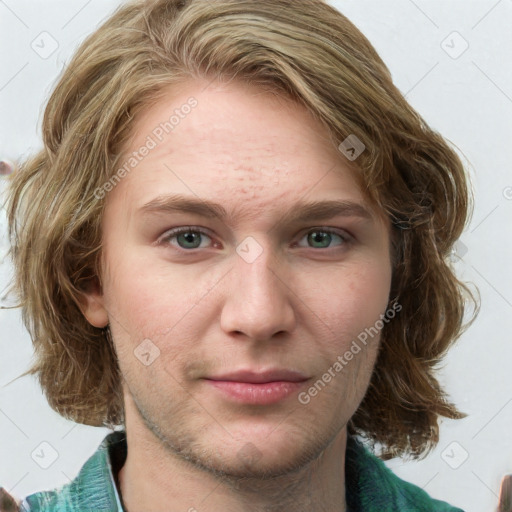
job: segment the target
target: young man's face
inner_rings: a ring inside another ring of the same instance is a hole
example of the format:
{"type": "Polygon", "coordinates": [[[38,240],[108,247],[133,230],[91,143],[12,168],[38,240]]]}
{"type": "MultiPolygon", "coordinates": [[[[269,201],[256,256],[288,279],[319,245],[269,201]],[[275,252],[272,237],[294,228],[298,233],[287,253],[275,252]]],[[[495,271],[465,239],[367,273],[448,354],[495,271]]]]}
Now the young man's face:
{"type": "Polygon", "coordinates": [[[186,87],[171,89],[166,97],[137,119],[120,167],[138,150],[139,154],[125,167],[131,170],[107,196],[103,224],[105,269],[103,293],[91,294],[86,314],[92,324],[103,327],[109,321],[123,376],[128,429],[138,430],[141,443],[161,441],[163,454],[179,454],[201,467],[236,475],[281,474],[315,459],[335,437],[345,433],[345,427],[365,394],[377,355],[379,336],[369,337],[366,345],[360,342],[349,360],[344,355],[361,332],[375,324],[386,311],[391,279],[389,224],[364,214],[365,202],[344,156],[329,141],[327,131],[300,106],[244,85],[234,84],[205,87],[206,83],[191,83],[186,87]],[[239,371],[258,373],[272,371],[296,373],[261,377],[268,381],[303,380],[294,384],[214,383],[214,379],[250,380],[250,376],[224,376],[239,371]],[[302,215],[306,204],[338,201],[353,206],[311,217],[302,215]],[[196,212],[175,207],[179,200],[197,204],[196,212]],[[166,134],[161,125],[175,114],[173,130],[166,134]],[[206,203],[214,203],[219,216],[204,213],[206,203]],[[192,95],[198,102],[194,108],[181,108],[192,95]],[[173,228],[190,228],[190,234],[172,234],[173,228]]]}

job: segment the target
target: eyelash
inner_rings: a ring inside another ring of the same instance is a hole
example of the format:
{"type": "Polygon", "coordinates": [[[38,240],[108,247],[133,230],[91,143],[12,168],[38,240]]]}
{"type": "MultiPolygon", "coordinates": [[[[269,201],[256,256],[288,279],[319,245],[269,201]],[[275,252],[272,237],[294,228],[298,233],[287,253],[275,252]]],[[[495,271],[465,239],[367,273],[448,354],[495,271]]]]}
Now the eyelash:
{"type": "MultiPolygon", "coordinates": [[[[181,227],[170,230],[158,241],[158,245],[171,245],[170,240],[184,233],[199,233],[206,236],[211,239],[213,238],[209,233],[209,232],[201,228],[190,226],[184,226],[186,227],[181,227]]],[[[341,248],[348,245],[353,242],[352,237],[345,233],[340,233],[339,231],[332,228],[324,227],[316,227],[310,229],[302,235],[301,239],[312,233],[316,232],[332,234],[340,237],[343,243],[334,247],[339,247],[341,248]]],[[[184,253],[193,252],[202,248],[199,248],[185,249],[178,246],[173,246],[178,250],[184,253]]],[[[326,250],[333,249],[331,246],[326,248],[316,248],[318,250],[326,250]]],[[[312,247],[308,247],[311,249],[315,249],[312,247]]]]}

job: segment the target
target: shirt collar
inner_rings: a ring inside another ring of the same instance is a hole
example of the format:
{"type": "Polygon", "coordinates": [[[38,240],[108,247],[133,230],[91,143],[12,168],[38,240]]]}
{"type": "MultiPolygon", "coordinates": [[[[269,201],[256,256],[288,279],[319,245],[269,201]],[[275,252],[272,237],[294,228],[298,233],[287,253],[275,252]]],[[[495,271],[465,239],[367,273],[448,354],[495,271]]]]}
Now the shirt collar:
{"type": "Polygon", "coordinates": [[[126,459],[127,449],[126,432],[122,430],[109,433],[95,452],[82,467],[77,477],[71,482],[65,485],[59,490],[37,492],[26,497],[21,504],[21,510],[34,512],[51,510],[53,512],[63,512],[89,510],[107,510],[113,512],[125,512],[115,481],[115,475],[126,459]]]}
{"type": "MultiPolygon", "coordinates": [[[[127,457],[127,448],[126,431],[118,430],[107,435],[96,451],[87,461],[74,481],[64,486],[60,492],[45,491],[28,496],[22,503],[22,510],[34,511],[47,510],[54,512],[61,512],[73,510],[108,510],[114,512],[125,512],[122,499],[116,484],[117,476],[127,457]]],[[[345,484],[347,504],[347,512],[380,512],[392,504],[400,505],[396,510],[404,510],[413,503],[425,503],[425,510],[432,510],[426,506],[434,503],[440,506],[436,510],[460,511],[443,502],[430,500],[429,496],[422,490],[397,478],[391,471],[354,436],[348,435],[345,459],[345,484]]]]}

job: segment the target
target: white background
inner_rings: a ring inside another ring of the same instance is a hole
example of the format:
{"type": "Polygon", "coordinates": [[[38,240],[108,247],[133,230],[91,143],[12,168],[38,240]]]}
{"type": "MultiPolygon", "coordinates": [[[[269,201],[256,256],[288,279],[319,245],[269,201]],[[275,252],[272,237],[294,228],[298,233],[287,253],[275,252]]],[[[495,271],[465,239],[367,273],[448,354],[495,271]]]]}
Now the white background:
{"type": "MultiPolygon", "coordinates": [[[[392,72],[396,84],[427,122],[456,146],[472,176],[476,199],[474,215],[458,246],[457,267],[462,278],[479,286],[483,306],[479,317],[448,356],[439,376],[453,401],[469,416],[462,421],[441,421],[441,438],[438,448],[422,462],[393,460],[388,463],[398,475],[424,488],[430,494],[472,512],[495,511],[501,476],[512,472],[512,387],[510,375],[512,366],[512,345],[510,338],[512,310],[511,232],[512,208],[512,60],[512,0],[391,0],[342,0],[330,2],[353,21],[371,41],[392,72]]],[[[40,148],[40,115],[53,84],[78,44],[119,4],[119,0],[0,0],[0,158],[16,160],[40,148]],[[51,51],[52,38],[59,47],[44,59],[30,45],[51,51]]],[[[92,454],[109,430],[78,425],[63,419],[50,409],[35,380],[27,377],[8,384],[26,369],[34,351],[18,310],[0,310],[0,485],[20,497],[36,491],[59,486],[74,478],[87,458],[92,454]],[[30,456],[45,441],[54,448],[59,456],[47,470],[40,467],[30,456]]],[[[7,249],[4,210],[0,209],[0,262],[7,249]]],[[[11,270],[8,261],[0,265],[0,292],[7,283],[11,270]]],[[[1,292],[0,303],[11,303],[1,292]]],[[[0,177],[0,193],[5,187],[5,179],[0,177]]]]}

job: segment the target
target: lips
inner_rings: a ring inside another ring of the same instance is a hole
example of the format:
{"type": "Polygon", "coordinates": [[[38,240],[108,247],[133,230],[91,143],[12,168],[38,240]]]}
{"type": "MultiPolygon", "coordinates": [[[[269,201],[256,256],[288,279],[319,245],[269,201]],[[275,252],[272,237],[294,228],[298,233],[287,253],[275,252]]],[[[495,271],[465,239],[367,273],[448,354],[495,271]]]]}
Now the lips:
{"type": "Polygon", "coordinates": [[[273,369],[264,371],[241,370],[221,375],[206,377],[206,379],[216,381],[226,381],[258,384],[274,382],[302,382],[308,379],[308,377],[297,371],[285,369],[273,369]]]}
{"type": "Polygon", "coordinates": [[[264,406],[280,402],[300,391],[308,377],[297,371],[285,369],[271,369],[262,371],[250,370],[242,370],[204,378],[205,383],[215,390],[225,399],[239,404],[264,406]]]}

